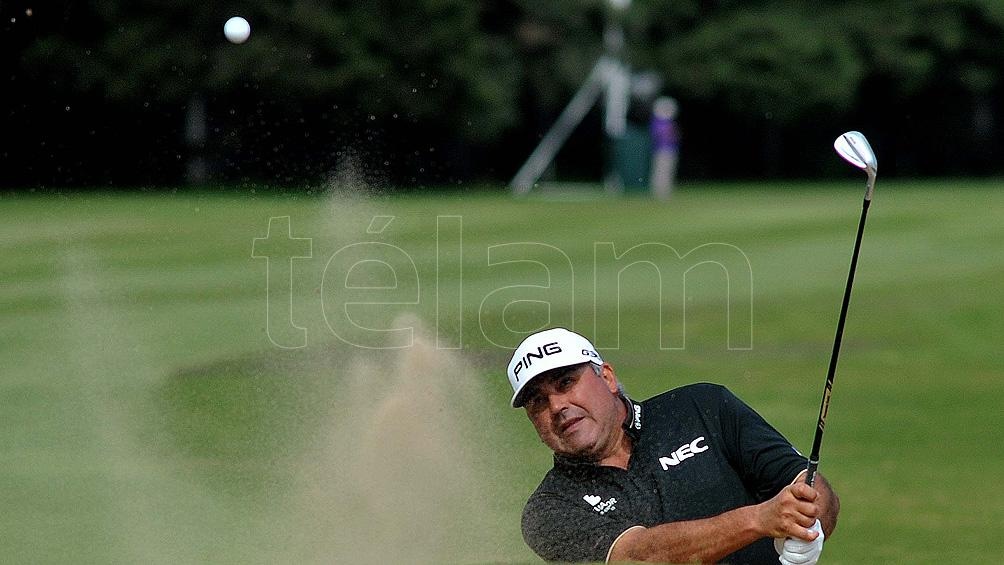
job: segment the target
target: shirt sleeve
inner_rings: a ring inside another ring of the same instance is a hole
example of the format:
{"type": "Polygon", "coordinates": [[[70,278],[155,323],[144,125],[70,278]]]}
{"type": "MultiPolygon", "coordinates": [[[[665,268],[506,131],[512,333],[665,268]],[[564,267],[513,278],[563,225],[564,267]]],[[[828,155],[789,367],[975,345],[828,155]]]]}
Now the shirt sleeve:
{"type": "Polygon", "coordinates": [[[611,546],[622,533],[636,524],[609,515],[601,515],[583,501],[574,501],[560,495],[538,492],[531,497],[524,509],[522,517],[522,533],[527,545],[540,557],[546,561],[575,562],[604,562],[611,546]]]}
{"type": "Polygon", "coordinates": [[[720,419],[730,459],[748,489],[761,501],[771,498],[790,483],[806,467],[807,461],[791,444],[787,439],[754,410],[723,386],[721,392],[721,410],[720,419]]]}

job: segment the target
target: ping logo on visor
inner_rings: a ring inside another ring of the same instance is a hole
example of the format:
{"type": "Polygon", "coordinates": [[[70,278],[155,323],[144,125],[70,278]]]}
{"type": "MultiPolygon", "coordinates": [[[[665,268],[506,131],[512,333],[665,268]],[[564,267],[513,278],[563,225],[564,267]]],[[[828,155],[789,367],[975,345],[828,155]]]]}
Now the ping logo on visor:
{"type": "Polygon", "coordinates": [[[517,381],[522,370],[531,366],[534,359],[542,359],[547,356],[559,353],[563,351],[556,341],[537,347],[536,351],[527,351],[518,361],[513,369],[513,373],[517,381]]]}

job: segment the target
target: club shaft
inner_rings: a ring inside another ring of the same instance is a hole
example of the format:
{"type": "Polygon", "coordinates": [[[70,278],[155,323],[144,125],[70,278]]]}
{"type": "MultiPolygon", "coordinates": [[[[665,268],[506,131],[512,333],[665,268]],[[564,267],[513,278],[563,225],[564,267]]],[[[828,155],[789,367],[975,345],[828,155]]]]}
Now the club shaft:
{"type": "Polygon", "coordinates": [[[819,414],[805,479],[806,483],[810,485],[814,483],[815,475],[819,460],[821,444],[835,375],[846,317],[849,305],[859,252],[870,202],[870,199],[864,199],[848,276],[839,317],[824,390],[821,401],[819,414]]]}

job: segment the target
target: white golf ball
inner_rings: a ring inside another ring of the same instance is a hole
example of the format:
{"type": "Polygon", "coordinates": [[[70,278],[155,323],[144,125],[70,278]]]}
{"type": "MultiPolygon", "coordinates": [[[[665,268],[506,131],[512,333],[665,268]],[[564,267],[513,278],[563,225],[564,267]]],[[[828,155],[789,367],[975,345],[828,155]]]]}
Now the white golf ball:
{"type": "Polygon", "coordinates": [[[250,26],[247,20],[239,16],[234,16],[227,20],[224,25],[224,34],[231,43],[238,44],[244,43],[250,37],[250,26]]]}

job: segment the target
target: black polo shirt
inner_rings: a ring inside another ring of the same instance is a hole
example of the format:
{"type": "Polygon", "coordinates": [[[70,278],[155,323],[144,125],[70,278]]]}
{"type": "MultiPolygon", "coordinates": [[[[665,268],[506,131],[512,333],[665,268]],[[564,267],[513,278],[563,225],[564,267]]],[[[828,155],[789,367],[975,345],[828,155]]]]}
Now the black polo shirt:
{"type": "MultiPolygon", "coordinates": [[[[786,486],[806,467],[806,461],[789,442],[757,413],[722,386],[702,383],[671,390],[641,403],[628,401],[632,412],[624,424],[635,443],[627,469],[577,462],[556,456],[555,463],[526,504],[522,519],[522,533],[527,544],[544,560],[573,562],[605,560],[616,537],[635,525],[649,527],[664,523],[711,517],[733,509],[766,501],[786,486]]],[[[778,556],[769,538],[762,538],[723,559],[729,563],[777,563],[778,556]]]]}

